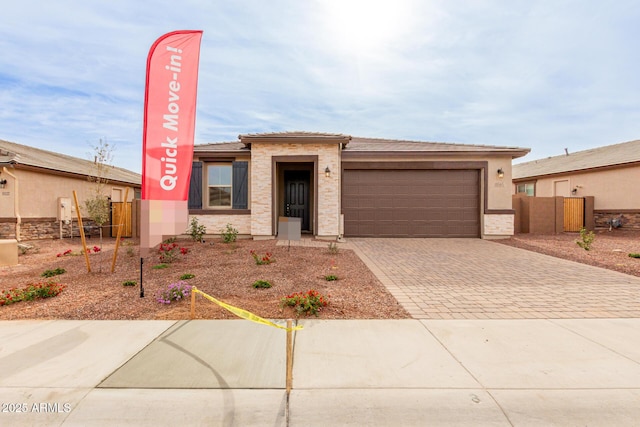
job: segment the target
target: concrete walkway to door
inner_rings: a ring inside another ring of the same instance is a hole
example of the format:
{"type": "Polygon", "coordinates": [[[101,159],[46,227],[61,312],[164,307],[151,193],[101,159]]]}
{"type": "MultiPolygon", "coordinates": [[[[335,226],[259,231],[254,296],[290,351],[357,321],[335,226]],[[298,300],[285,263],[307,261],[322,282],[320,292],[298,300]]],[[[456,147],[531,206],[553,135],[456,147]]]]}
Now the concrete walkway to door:
{"type": "Polygon", "coordinates": [[[590,318],[640,318],[640,278],[478,239],[396,239],[350,238],[347,245],[353,249],[386,287],[415,319],[545,319],[590,318]]]}

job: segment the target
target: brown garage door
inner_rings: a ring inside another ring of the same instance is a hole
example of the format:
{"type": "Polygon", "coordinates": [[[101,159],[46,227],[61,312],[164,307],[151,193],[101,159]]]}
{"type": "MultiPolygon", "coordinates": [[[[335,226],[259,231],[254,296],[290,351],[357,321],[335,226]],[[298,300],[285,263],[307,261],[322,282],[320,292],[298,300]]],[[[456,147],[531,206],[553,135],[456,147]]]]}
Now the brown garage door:
{"type": "Polygon", "coordinates": [[[479,237],[480,199],[479,170],[354,170],[346,169],[343,175],[342,204],[344,216],[344,236],[377,237],[479,237]]]}

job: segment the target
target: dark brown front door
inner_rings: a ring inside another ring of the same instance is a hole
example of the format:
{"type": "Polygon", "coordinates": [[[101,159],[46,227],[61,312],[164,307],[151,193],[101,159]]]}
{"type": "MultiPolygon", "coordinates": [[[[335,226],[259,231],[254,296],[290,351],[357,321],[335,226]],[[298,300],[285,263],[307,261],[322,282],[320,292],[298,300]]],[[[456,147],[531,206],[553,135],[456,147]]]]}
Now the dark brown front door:
{"type": "Polygon", "coordinates": [[[301,218],[301,231],[309,231],[309,212],[310,208],[309,199],[309,195],[310,175],[308,171],[284,171],[285,190],[284,211],[286,217],[296,217],[301,218]]]}

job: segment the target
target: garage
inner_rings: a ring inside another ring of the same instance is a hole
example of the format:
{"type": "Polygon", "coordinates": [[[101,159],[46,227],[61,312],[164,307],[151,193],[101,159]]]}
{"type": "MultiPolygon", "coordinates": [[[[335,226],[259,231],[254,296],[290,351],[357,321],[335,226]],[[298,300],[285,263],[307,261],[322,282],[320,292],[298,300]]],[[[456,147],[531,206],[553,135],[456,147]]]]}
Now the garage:
{"type": "Polygon", "coordinates": [[[342,195],[342,211],[344,215],[344,236],[349,237],[423,237],[476,238],[480,236],[480,174],[478,169],[351,169],[345,168],[343,172],[342,195]]]}

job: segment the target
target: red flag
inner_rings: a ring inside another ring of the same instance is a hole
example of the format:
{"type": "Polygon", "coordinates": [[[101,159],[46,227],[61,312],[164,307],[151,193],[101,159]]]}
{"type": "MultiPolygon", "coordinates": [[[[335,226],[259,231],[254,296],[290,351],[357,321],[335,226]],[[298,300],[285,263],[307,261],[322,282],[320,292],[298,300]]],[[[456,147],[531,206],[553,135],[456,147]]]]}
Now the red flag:
{"type": "Polygon", "coordinates": [[[145,96],[143,134],[143,140],[141,236],[141,249],[149,249],[162,241],[163,236],[181,234],[185,231],[188,220],[187,203],[193,153],[195,126],[199,53],[202,31],[175,31],[161,36],[152,46],[148,54],[145,96]]]}

